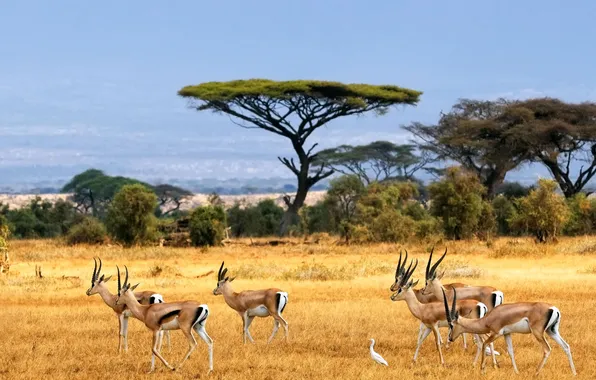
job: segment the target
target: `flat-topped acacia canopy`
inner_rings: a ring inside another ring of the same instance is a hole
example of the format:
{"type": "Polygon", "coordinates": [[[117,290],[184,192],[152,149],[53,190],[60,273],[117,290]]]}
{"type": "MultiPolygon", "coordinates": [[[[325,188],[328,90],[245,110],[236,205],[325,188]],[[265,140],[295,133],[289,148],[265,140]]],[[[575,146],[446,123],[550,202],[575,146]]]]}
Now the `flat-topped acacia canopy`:
{"type": "Polygon", "coordinates": [[[262,97],[275,98],[281,100],[299,96],[339,101],[344,102],[355,108],[364,108],[370,103],[382,103],[388,106],[396,104],[408,104],[412,105],[418,102],[421,92],[392,85],[346,84],[338,82],[309,80],[277,81],[262,79],[251,79],[247,80],[237,80],[225,82],[207,82],[197,85],[184,86],[178,93],[181,97],[190,97],[202,100],[206,102],[226,102],[245,97],[262,97]]]}
{"type": "Polygon", "coordinates": [[[297,192],[293,200],[288,196],[283,197],[288,209],[279,232],[284,233],[304,203],[308,190],[315,184],[333,174],[333,170],[326,170],[325,165],[316,161],[317,153],[312,153],[317,144],[305,149],[304,145],[308,137],[317,129],[331,121],[340,117],[375,112],[382,115],[393,105],[416,105],[422,92],[391,85],[346,84],[340,82],[309,80],[277,81],[262,79],[250,79],[222,82],[209,82],[182,87],[177,94],[192,101],[190,106],[200,111],[205,110],[225,113],[240,121],[234,123],[245,128],[260,128],[290,139],[300,164],[295,163],[293,158],[277,158],[294,173],[298,180],[297,192]]]}

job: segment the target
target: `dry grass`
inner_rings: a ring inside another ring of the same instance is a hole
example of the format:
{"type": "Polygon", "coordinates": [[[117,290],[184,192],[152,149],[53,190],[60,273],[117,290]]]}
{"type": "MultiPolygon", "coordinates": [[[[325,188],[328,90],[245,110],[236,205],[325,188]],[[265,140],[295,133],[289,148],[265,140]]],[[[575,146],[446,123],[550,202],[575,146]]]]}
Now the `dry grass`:
{"type": "MultiPolygon", "coordinates": [[[[150,334],[139,320],[131,320],[129,334],[130,353],[117,355],[117,319],[98,296],[86,297],[85,291],[89,285],[94,254],[103,258],[105,275],[115,274],[115,266],[128,265],[133,283],[140,282],[139,290],[153,289],[162,293],[167,301],[191,299],[209,304],[212,314],[207,323],[207,330],[214,340],[215,371],[210,377],[216,379],[365,379],[410,378],[450,380],[479,378],[479,369],[471,367],[473,350],[463,351],[461,340],[445,353],[447,367],[441,369],[432,339],[425,340],[417,365],[410,365],[419,325],[402,302],[391,303],[389,290],[400,247],[391,244],[359,247],[334,246],[329,244],[264,247],[233,246],[209,250],[157,248],[124,249],[117,247],[66,247],[54,242],[12,242],[13,267],[8,277],[0,277],[1,310],[0,315],[0,377],[13,379],[56,378],[96,379],[116,376],[129,379],[144,378],[149,365],[150,334]],[[274,286],[289,291],[289,303],[284,314],[290,325],[290,343],[285,345],[280,334],[270,346],[265,344],[272,327],[271,319],[256,319],[251,328],[256,345],[242,345],[241,318],[211,292],[215,286],[215,272],[223,259],[235,279],[235,290],[252,289],[274,286]],[[368,355],[368,338],[376,338],[376,350],[388,360],[390,367],[377,366],[368,355]],[[35,278],[34,265],[42,265],[44,279],[35,278]]],[[[527,239],[497,239],[490,247],[480,242],[447,242],[448,254],[444,261],[445,283],[454,280],[496,286],[505,292],[505,302],[541,300],[555,304],[562,312],[561,333],[571,346],[580,379],[596,378],[596,369],[593,365],[596,339],[589,316],[596,306],[593,290],[596,285],[596,238],[563,239],[554,245],[537,246],[527,239]]],[[[540,347],[529,334],[513,337],[520,376],[514,375],[502,338],[496,342],[501,369],[487,369],[486,379],[511,379],[530,378],[541,358],[540,347]]],[[[199,346],[180,372],[171,373],[158,361],[154,378],[204,378],[207,370],[207,349],[200,340],[199,346]]],[[[550,340],[553,351],[541,376],[545,378],[568,378],[570,373],[565,354],[550,340]]],[[[164,357],[177,364],[188,346],[179,330],[172,333],[172,352],[164,347],[164,357]]],[[[416,277],[422,278],[430,246],[406,246],[411,257],[420,259],[416,277]]],[[[113,292],[116,286],[113,279],[109,285],[113,292]]],[[[443,244],[434,251],[443,253],[443,244]]]]}

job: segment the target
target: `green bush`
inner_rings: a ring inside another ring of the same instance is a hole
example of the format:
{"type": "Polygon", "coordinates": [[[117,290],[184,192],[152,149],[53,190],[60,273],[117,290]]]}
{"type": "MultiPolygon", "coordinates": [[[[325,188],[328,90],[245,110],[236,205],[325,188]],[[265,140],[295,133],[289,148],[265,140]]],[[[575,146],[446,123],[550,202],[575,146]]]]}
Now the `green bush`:
{"type": "Polygon", "coordinates": [[[68,245],[85,244],[101,244],[105,242],[107,236],[107,232],[104,224],[94,217],[89,216],[84,218],[81,222],[70,229],[66,235],[66,242],[68,245]]]}
{"type": "Polygon", "coordinates": [[[515,219],[516,213],[517,215],[517,210],[512,200],[503,195],[497,195],[492,201],[492,206],[494,211],[496,222],[496,227],[498,234],[503,235],[510,235],[515,234],[515,232],[510,225],[510,220],[515,219]]]}
{"type": "Polygon", "coordinates": [[[224,209],[220,206],[213,206],[209,205],[207,206],[197,207],[192,211],[189,224],[191,241],[194,246],[215,246],[220,245],[224,237],[226,221],[226,215],[224,209]]]}
{"type": "Polygon", "coordinates": [[[436,217],[442,219],[445,232],[448,237],[457,240],[471,238],[478,230],[480,221],[486,206],[482,196],[486,193],[486,190],[479,181],[476,175],[465,171],[458,167],[451,167],[446,170],[444,177],[440,180],[429,185],[429,191],[431,199],[431,213],[436,217]]]}
{"type": "Polygon", "coordinates": [[[590,234],[593,230],[594,224],[596,220],[596,204],[587,198],[586,194],[582,193],[578,193],[573,197],[567,200],[568,208],[569,206],[570,215],[569,219],[565,225],[564,230],[564,234],[573,236],[590,234]]]}
{"type": "Polygon", "coordinates": [[[145,186],[140,184],[133,184],[131,185],[125,185],[118,191],[109,207],[106,220],[106,224],[108,231],[113,238],[127,245],[140,244],[148,243],[157,239],[156,218],[153,213],[157,204],[157,198],[155,194],[145,186]]]}
{"type": "Polygon", "coordinates": [[[246,236],[257,237],[264,236],[268,236],[276,234],[281,220],[285,211],[271,199],[266,199],[261,201],[256,206],[251,206],[241,207],[241,204],[237,202],[227,211],[227,221],[231,229],[232,235],[237,237],[246,236]]]}
{"type": "Polygon", "coordinates": [[[564,197],[556,192],[558,186],[557,182],[553,180],[541,179],[538,184],[538,188],[531,191],[528,196],[517,199],[515,202],[519,212],[510,221],[511,225],[518,231],[526,231],[534,235],[539,242],[547,242],[556,238],[557,234],[562,231],[563,227],[568,220],[570,215],[569,208],[564,197]]]}

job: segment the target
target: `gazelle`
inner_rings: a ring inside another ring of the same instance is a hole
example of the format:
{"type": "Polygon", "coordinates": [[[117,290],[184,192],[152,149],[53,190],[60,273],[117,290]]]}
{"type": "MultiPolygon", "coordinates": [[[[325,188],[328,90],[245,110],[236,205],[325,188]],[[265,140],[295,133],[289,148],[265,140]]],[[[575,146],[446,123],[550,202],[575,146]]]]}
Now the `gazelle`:
{"type": "MultiPolygon", "coordinates": [[[[503,292],[491,286],[466,286],[459,289],[459,296],[460,300],[471,299],[479,301],[485,304],[489,311],[502,303],[504,299],[503,292]]],[[[445,257],[447,252],[447,249],[437,262],[431,267],[432,258],[434,249],[434,246],[431,250],[429,260],[426,267],[425,278],[425,285],[421,291],[422,294],[427,295],[432,294],[440,300],[442,292],[445,288],[441,283],[441,276],[437,276],[437,269],[439,265],[445,257]]],[[[453,298],[453,292],[450,290],[447,295],[448,299],[453,298]]]]}
{"type": "Polygon", "coordinates": [[[206,332],[205,327],[206,321],[209,315],[209,309],[207,305],[192,301],[173,302],[148,305],[141,305],[137,300],[133,292],[139,284],[132,286],[128,283],[128,270],[125,265],[126,276],[122,286],[120,280],[120,271],[118,267],[118,295],[116,301],[116,305],[126,305],[135,317],[144,322],[145,326],[153,332],[151,368],[149,374],[155,370],[154,357],[157,356],[165,366],[172,370],[180,369],[184,363],[197,346],[196,340],[192,333],[193,329],[208,346],[209,364],[209,372],[213,371],[213,341],[206,332]],[[161,344],[161,332],[165,330],[177,330],[181,330],[189,342],[189,348],[183,359],[177,367],[172,367],[161,355],[157,346],[161,344]]]}
{"type": "MultiPolygon", "coordinates": [[[[504,336],[515,374],[519,373],[515,362],[511,334],[532,334],[543,347],[543,358],[537,369],[536,374],[540,372],[551,352],[550,346],[544,336],[544,332],[558,343],[567,355],[572,373],[576,376],[576,371],[573,361],[570,347],[561,336],[559,332],[561,313],[555,306],[540,302],[523,302],[500,305],[489,312],[482,318],[474,320],[461,316],[455,306],[457,298],[455,289],[453,289],[454,296],[451,309],[449,309],[446,295],[444,293],[444,304],[446,315],[448,316],[449,330],[448,341],[454,341],[463,331],[479,334],[490,334],[483,344],[483,348],[490,344],[500,336],[504,336]]],[[[483,356],[481,370],[485,371],[485,361],[483,356]]]]}
{"type": "MultiPolygon", "coordinates": [[[[102,266],[102,262],[99,257],[99,271],[97,267],[97,260],[94,256],[94,261],[95,265],[91,280],[91,287],[86,291],[87,297],[98,293],[106,305],[110,307],[115,312],[119,322],[119,333],[118,352],[128,352],[128,327],[129,317],[134,314],[124,305],[116,305],[117,295],[113,295],[109,290],[106,283],[111,279],[112,276],[105,277],[103,274],[100,278],[102,266]]],[[[134,292],[137,301],[144,305],[156,303],[164,303],[163,296],[153,291],[134,292]]],[[[170,343],[170,333],[166,331],[168,343],[168,348],[171,348],[170,343]]]]}
{"type": "MultiPolygon", "coordinates": [[[[405,266],[407,261],[408,255],[407,249],[405,250],[406,254],[402,264],[402,253],[400,249],[400,255],[396,269],[395,276],[395,282],[391,285],[390,290],[394,292],[398,290],[400,282],[405,273],[405,266]]],[[[433,294],[422,294],[421,289],[412,289],[418,301],[422,303],[439,302],[442,300],[433,294]]],[[[426,329],[424,323],[421,322],[419,328],[419,338],[423,333],[425,329],[426,329]]],[[[456,288],[467,286],[462,283],[452,283],[445,286],[458,287],[456,288]]],[[[464,350],[468,349],[467,348],[467,343],[466,334],[463,334],[463,340],[464,350]]],[[[439,277],[441,279],[445,272],[443,272],[439,277]]],[[[442,339],[440,335],[439,339],[442,344],[442,339]]]]}
{"type": "Polygon", "coordinates": [[[246,344],[246,337],[254,344],[254,340],[249,331],[250,324],[256,316],[264,318],[270,316],[274,318],[274,325],[272,334],[267,343],[269,344],[273,339],[281,323],[285,331],[285,340],[288,341],[288,323],[282,316],[283,311],[287,305],[288,301],[288,293],[276,288],[272,288],[257,290],[246,290],[238,293],[234,292],[230,284],[236,277],[230,278],[226,276],[227,268],[224,270],[224,262],[222,262],[218,275],[217,287],[213,291],[213,295],[223,295],[226,304],[236,311],[242,319],[243,323],[243,343],[246,344]]]}
{"type": "MultiPolygon", "coordinates": [[[[412,362],[416,362],[421,344],[432,331],[435,337],[436,345],[439,355],[441,364],[444,365],[445,363],[441,349],[439,327],[448,327],[445,311],[441,302],[433,302],[424,304],[418,301],[412,288],[418,283],[418,279],[414,282],[410,279],[418,263],[417,259],[413,269],[411,263],[400,281],[397,292],[393,293],[390,297],[392,301],[405,301],[412,315],[418,319],[427,327],[419,337],[416,350],[412,362]]],[[[484,316],[487,310],[486,306],[481,302],[473,300],[461,300],[456,305],[457,310],[463,315],[473,318],[480,318],[484,316]]],[[[480,345],[481,339],[475,334],[477,345],[477,349],[474,364],[480,355],[481,346],[480,345]]]]}

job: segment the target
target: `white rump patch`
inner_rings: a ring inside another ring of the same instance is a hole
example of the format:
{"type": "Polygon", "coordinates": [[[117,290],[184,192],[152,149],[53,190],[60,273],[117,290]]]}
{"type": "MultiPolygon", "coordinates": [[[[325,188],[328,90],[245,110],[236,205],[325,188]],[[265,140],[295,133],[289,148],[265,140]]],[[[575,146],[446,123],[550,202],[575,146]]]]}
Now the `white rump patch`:
{"type": "Polygon", "coordinates": [[[152,294],[150,297],[150,301],[152,298],[153,302],[154,303],[164,303],[163,295],[155,293],[157,294],[152,294]]]}

